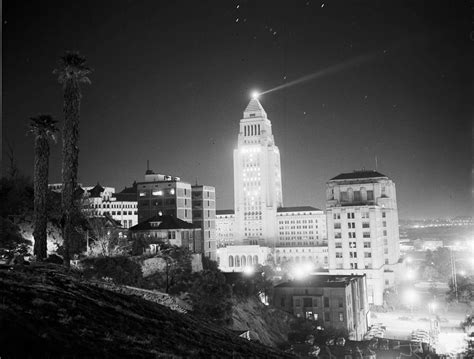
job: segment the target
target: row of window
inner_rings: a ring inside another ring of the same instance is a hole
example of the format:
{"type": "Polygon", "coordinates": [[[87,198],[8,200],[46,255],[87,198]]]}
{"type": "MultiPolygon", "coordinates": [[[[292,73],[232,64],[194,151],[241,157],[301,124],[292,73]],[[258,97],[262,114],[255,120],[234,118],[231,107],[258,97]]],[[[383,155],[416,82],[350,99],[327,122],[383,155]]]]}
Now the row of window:
{"type": "Polygon", "coordinates": [[[252,256],[250,255],[246,256],[244,255],[240,256],[236,255],[235,257],[231,255],[228,258],[229,267],[244,267],[248,265],[254,265],[258,264],[258,256],[256,255],[252,256]]]}

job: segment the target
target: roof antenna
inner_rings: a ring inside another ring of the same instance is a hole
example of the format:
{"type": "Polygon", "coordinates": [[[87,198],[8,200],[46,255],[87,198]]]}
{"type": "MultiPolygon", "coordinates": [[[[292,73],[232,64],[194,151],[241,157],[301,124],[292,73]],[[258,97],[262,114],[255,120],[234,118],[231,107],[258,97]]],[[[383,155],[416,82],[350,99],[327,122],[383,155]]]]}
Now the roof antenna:
{"type": "Polygon", "coordinates": [[[149,170],[149,160],[147,160],[147,173],[149,170]]]}
{"type": "Polygon", "coordinates": [[[195,185],[198,186],[198,180],[196,176],[195,179],[195,185]]]}
{"type": "Polygon", "coordinates": [[[378,160],[376,155],[375,157],[375,169],[377,172],[378,168],[378,160]]]}

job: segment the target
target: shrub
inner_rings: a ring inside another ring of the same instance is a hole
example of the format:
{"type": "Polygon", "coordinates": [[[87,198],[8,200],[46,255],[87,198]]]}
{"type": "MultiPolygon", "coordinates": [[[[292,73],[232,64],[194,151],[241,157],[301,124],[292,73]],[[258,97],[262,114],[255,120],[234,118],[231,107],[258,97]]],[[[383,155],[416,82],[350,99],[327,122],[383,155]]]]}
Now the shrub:
{"type": "Polygon", "coordinates": [[[141,266],[126,256],[119,256],[115,257],[109,257],[87,258],[81,261],[83,269],[84,276],[89,279],[101,279],[110,278],[117,284],[136,286],[140,285],[142,278],[142,273],[141,266]]]}

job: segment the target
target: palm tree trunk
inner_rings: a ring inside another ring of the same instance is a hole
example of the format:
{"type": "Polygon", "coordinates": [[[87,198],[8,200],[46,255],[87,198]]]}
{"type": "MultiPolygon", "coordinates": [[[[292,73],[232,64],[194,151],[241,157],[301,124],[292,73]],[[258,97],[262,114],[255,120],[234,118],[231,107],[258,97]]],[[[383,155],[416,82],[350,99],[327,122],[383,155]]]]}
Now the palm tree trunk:
{"type": "Polygon", "coordinates": [[[48,140],[45,136],[37,135],[35,139],[35,153],[34,176],[34,228],[33,235],[35,240],[34,245],[34,254],[39,261],[41,261],[47,257],[47,200],[48,184],[49,158],[50,150],[48,140]]]}
{"type": "Polygon", "coordinates": [[[64,96],[64,111],[65,119],[63,131],[63,161],[62,174],[63,182],[62,197],[63,219],[64,258],[65,266],[70,266],[71,248],[77,247],[72,244],[74,229],[74,216],[76,212],[74,194],[77,187],[78,156],[79,150],[78,146],[79,130],[79,116],[81,95],[78,82],[73,79],[69,79],[65,87],[64,96]]]}

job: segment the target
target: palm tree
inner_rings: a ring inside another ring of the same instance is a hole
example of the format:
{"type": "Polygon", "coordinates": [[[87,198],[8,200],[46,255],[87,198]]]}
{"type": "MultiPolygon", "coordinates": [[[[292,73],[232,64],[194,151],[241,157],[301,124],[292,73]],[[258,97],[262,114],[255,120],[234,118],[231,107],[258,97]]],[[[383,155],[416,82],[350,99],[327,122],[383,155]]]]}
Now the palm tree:
{"type": "Polygon", "coordinates": [[[80,111],[80,105],[82,96],[81,91],[81,84],[91,82],[87,76],[92,70],[86,66],[86,59],[75,52],[66,52],[66,54],[60,58],[58,68],[52,73],[58,75],[58,82],[63,85],[64,97],[64,105],[63,109],[65,118],[63,130],[63,151],[62,177],[63,183],[62,196],[64,254],[64,262],[68,267],[70,263],[70,252],[73,230],[73,218],[75,210],[74,195],[77,185],[78,157],[79,150],[78,146],[80,111]]]}
{"type": "Polygon", "coordinates": [[[50,140],[56,141],[56,134],[58,130],[56,126],[56,121],[49,115],[38,115],[40,116],[30,118],[29,132],[33,133],[35,137],[35,143],[34,148],[35,152],[34,171],[34,228],[33,235],[35,240],[34,245],[34,253],[38,260],[42,261],[47,255],[47,204],[49,161],[50,148],[49,143],[50,140]]]}

